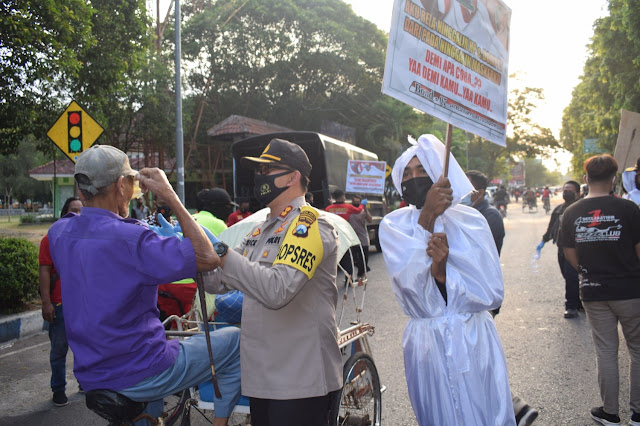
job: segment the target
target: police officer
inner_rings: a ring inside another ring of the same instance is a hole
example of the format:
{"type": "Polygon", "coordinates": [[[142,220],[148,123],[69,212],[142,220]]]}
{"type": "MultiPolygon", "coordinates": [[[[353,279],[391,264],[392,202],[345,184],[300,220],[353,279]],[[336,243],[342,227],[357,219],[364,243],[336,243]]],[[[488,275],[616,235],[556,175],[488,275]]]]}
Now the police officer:
{"type": "Polygon", "coordinates": [[[335,284],[337,263],[337,234],[322,212],[308,205],[304,198],[312,167],[305,152],[297,145],[282,139],[272,139],[260,157],[243,157],[241,165],[256,168],[254,193],[259,201],[270,208],[271,213],[265,221],[257,225],[234,250],[227,250],[223,243],[216,244],[221,261],[220,268],[204,275],[208,292],[221,293],[234,288],[245,294],[242,314],[241,361],[242,393],[250,398],[252,426],[328,425],[331,405],[342,385],[342,362],[338,346],[335,313],[338,292],[335,284]]]}

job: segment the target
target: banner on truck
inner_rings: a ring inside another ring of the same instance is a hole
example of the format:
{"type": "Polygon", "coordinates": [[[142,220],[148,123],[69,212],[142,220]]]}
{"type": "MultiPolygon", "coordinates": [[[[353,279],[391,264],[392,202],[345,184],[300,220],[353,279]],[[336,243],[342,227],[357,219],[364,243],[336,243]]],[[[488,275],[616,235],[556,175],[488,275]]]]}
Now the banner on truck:
{"type": "Polygon", "coordinates": [[[345,188],[345,192],[349,193],[372,194],[384,194],[386,171],[386,162],[382,161],[371,161],[349,160],[348,165],[347,176],[345,188]]]}
{"type": "Polygon", "coordinates": [[[388,45],[382,92],[409,105],[455,126],[502,146],[506,146],[506,130],[508,99],[507,81],[508,75],[509,33],[511,11],[501,0],[395,0],[388,45]]]}

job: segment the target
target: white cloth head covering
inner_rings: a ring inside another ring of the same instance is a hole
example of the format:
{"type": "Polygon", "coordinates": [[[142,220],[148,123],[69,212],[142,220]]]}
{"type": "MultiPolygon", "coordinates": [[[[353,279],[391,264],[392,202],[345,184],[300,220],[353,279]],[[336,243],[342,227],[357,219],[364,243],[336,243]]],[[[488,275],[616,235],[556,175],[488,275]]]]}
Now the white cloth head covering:
{"type": "Polygon", "coordinates": [[[624,197],[633,201],[640,206],[640,190],[637,189],[635,185],[636,170],[635,167],[631,167],[622,172],[622,180],[623,186],[627,193],[624,197]]]}
{"type": "MultiPolygon", "coordinates": [[[[408,139],[412,146],[407,149],[395,162],[392,172],[392,179],[399,194],[402,195],[401,183],[404,170],[411,159],[416,156],[433,182],[435,183],[443,173],[444,163],[445,146],[438,138],[431,134],[426,134],[419,137],[418,141],[409,136],[408,139]]],[[[462,198],[475,189],[460,166],[452,154],[450,154],[448,175],[453,191],[453,205],[458,204],[462,198]]],[[[423,206],[416,206],[420,208],[423,206]]]]}
{"type": "Polygon", "coordinates": [[[629,193],[635,189],[636,189],[635,183],[635,179],[636,173],[635,168],[631,167],[632,168],[627,168],[622,174],[622,183],[625,190],[629,193]]]}

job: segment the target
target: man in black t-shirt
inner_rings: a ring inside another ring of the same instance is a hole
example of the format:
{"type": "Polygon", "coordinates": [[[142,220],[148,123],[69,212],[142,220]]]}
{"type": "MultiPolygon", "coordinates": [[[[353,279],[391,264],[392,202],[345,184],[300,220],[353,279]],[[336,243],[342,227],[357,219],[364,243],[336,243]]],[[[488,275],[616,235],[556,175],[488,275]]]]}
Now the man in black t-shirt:
{"type": "MultiPolygon", "coordinates": [[[[578,273],[566,260],[562,249],[558,248],[557,260],[562,274],[565,281],[565,307],[564,318],[575,318],[578,314],[578,310],[582,308],[579,296],[578,273]]],[[[580,189],[578,182],[572,181],[567,181],[563,187],[563,195],[564,203],[554,208],[551,215],[547,230],[543,236],[542,241],[538,247],[541,249],[544,244],[551,240],[555,244],[558,239],[558,232],[562,216],[566,208],[579,199],[580,189]]]]}
{"type": "Polygon", "coordinates": [[[630,407],[632,411],[631,424],[640,424],[640,208],[631,201],[609,195],[616,179],[617,163],[612,156],[605,154],[590,158],[585,163],[586,179],[589,189],[587,197],[568,207],[562,217],[559,234],[558,246],[563,248],[566,259],[579,271],[580,295],[590,324],[597,357],[598,379],[603,406],[591,409],[591,417],[602,424],[619,424],[618,322],[622,327],[631,360],[630,375],[630,407]]]}

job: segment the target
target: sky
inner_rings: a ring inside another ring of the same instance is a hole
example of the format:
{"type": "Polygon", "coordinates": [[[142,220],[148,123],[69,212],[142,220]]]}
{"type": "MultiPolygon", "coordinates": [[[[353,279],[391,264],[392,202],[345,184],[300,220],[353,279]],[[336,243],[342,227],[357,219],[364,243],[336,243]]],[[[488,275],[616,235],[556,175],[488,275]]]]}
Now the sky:
{"type": "MultiPolygon", "coordinates": [[[[558,139],[560,130],[563,110],[569,105],[573,88],[579,83],[585,61],[588,56],[587,45],[593,35],[593,24],[597,18],[608,15],[607,0],[535,0],[531,1],[517,0],[502,0],[512,11],[510,39],[509,74],[517,74],[518,81],[510,79],[508,88],[529,87],[544,89],[545,99],[534,115],[534,121],[543,127],[549,128],[558,139]]],[[[353,7],[355,13],[376,24],[379,28],[388,33],[390,28],[393,0],[344,0],[353,7]]],[[[569,166],[570,154],[566,153],[554,156],[556,160],[544,161],[547,167],[565,172],[569,166]]]]}

